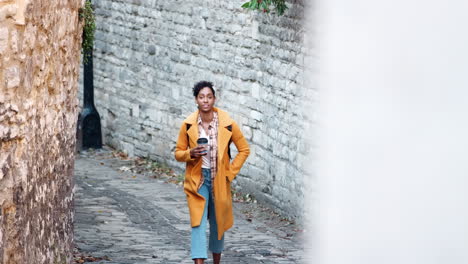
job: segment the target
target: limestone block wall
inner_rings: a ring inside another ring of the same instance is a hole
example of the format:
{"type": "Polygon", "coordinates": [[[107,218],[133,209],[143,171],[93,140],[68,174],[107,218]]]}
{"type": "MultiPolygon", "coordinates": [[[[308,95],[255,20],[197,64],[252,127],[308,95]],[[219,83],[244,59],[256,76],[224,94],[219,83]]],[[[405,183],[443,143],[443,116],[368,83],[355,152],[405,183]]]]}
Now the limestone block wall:
{"type": "Polygon", "coordinates": [[[314,90],[307,88],[304,84],[304,3],[300,1],[288,1],[289,11],[281,17],[244,10],[240,7],[244,1],[186,0],[182,1],[96,0],[97,27],[94,58],[95,101],[101,116],[105,142],[132,155],[147,156],[166,163],[183,171],[184,164],[176,162],[173,157],[175,142],[182,120],[196,108],[191,89],[195,81],[206,80],[214,82],[217,93],[217,106],[227,110],[240,125],[251,146],[251,155],[237,179],[237,188],[252,194],[258,199],[295,218],[301,215],[302,207],[304,169],[302,165],[310,148],[302,133],[310,128],[310,115],[303,110],[306,99],[314,96],[314,90]]]}
{"type": "Polygon", "coordinates": [[[74,153],[78,101],[76,97],[81,41],[81,28],[78,17],[78,10],[82,4],[80,0],[64,1],[28,0],[0,0],[0,208],[0,263],[16,264],[37,263],[72,263],[73,225],[73,175],[74,153]]]}

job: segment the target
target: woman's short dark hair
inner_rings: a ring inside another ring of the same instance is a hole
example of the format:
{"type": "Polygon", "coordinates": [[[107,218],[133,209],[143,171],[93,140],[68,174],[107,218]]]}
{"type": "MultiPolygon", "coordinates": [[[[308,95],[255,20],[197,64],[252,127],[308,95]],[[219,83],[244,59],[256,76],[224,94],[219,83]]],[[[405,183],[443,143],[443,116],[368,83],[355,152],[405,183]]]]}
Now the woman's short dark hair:
{"type": "Polygon", "coordinates": [[[205,81],[200,81],[196,83],[193,88],[193,93],[194,97],[197,97],[201,89],[208,87],[209,88],[212,90],[213,96],[215,96],[215,91],[211,82],[205,81]]]}

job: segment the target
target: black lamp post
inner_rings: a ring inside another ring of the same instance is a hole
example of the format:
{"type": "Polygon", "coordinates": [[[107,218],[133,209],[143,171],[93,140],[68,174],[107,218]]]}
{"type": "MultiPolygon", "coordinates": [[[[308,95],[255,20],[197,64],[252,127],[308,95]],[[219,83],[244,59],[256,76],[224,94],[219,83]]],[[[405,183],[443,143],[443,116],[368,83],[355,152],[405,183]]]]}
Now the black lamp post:
{"type": "Polygon", "coordinates": [[[84,62],[83,68],[84,76],[84,94],[83,107],[82,111],[79,116],[78,121],[78,145],[81,149],[96,148],[102,148],[102,139],[100,119],[99,113],[97,111],[94,104],[94,96],[93,73],[93,61],[92,50],[84,52],[86,53],[82,56],[87,56],[87,60],[83,60],[84,62]]]}

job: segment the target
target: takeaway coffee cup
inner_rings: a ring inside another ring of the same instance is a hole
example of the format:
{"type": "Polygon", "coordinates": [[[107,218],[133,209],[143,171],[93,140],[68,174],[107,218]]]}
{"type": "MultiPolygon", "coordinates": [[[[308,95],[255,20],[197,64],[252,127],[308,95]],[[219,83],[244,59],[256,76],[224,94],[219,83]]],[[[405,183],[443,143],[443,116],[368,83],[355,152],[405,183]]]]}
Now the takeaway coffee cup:
{"type": "Polygon", "coordinates": [[[202,154],[206,154],[207,153],[207,149],[208,139],[206,138],[200,138],[197,140],[197,144],[200,146],[202,146],[206,149],[200,153],[202,154]]]}

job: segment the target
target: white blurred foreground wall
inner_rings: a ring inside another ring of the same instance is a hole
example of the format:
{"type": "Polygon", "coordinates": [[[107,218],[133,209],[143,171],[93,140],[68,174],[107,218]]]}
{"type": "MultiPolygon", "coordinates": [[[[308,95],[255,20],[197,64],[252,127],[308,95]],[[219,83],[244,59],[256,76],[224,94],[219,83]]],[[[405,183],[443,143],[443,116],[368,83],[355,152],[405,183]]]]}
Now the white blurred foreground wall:
{"type": "Polygon", "coordinates": [[[319,236],[308,245],[317,251],[320,260],[310,262],[324,264],[429,264],[436,263],[445,264],[468,263],[468,37],[466,33],[468,1],[382,1],[360,0],[355,1],[319,0],[312,14],[320,18],[311,25],[319,34],[320,65],[319,88],[320,92],[319,167],[316,174],[320,193],[319,198],[309,197],[309,204],[318,204],[313,221],[319,236]]]}

